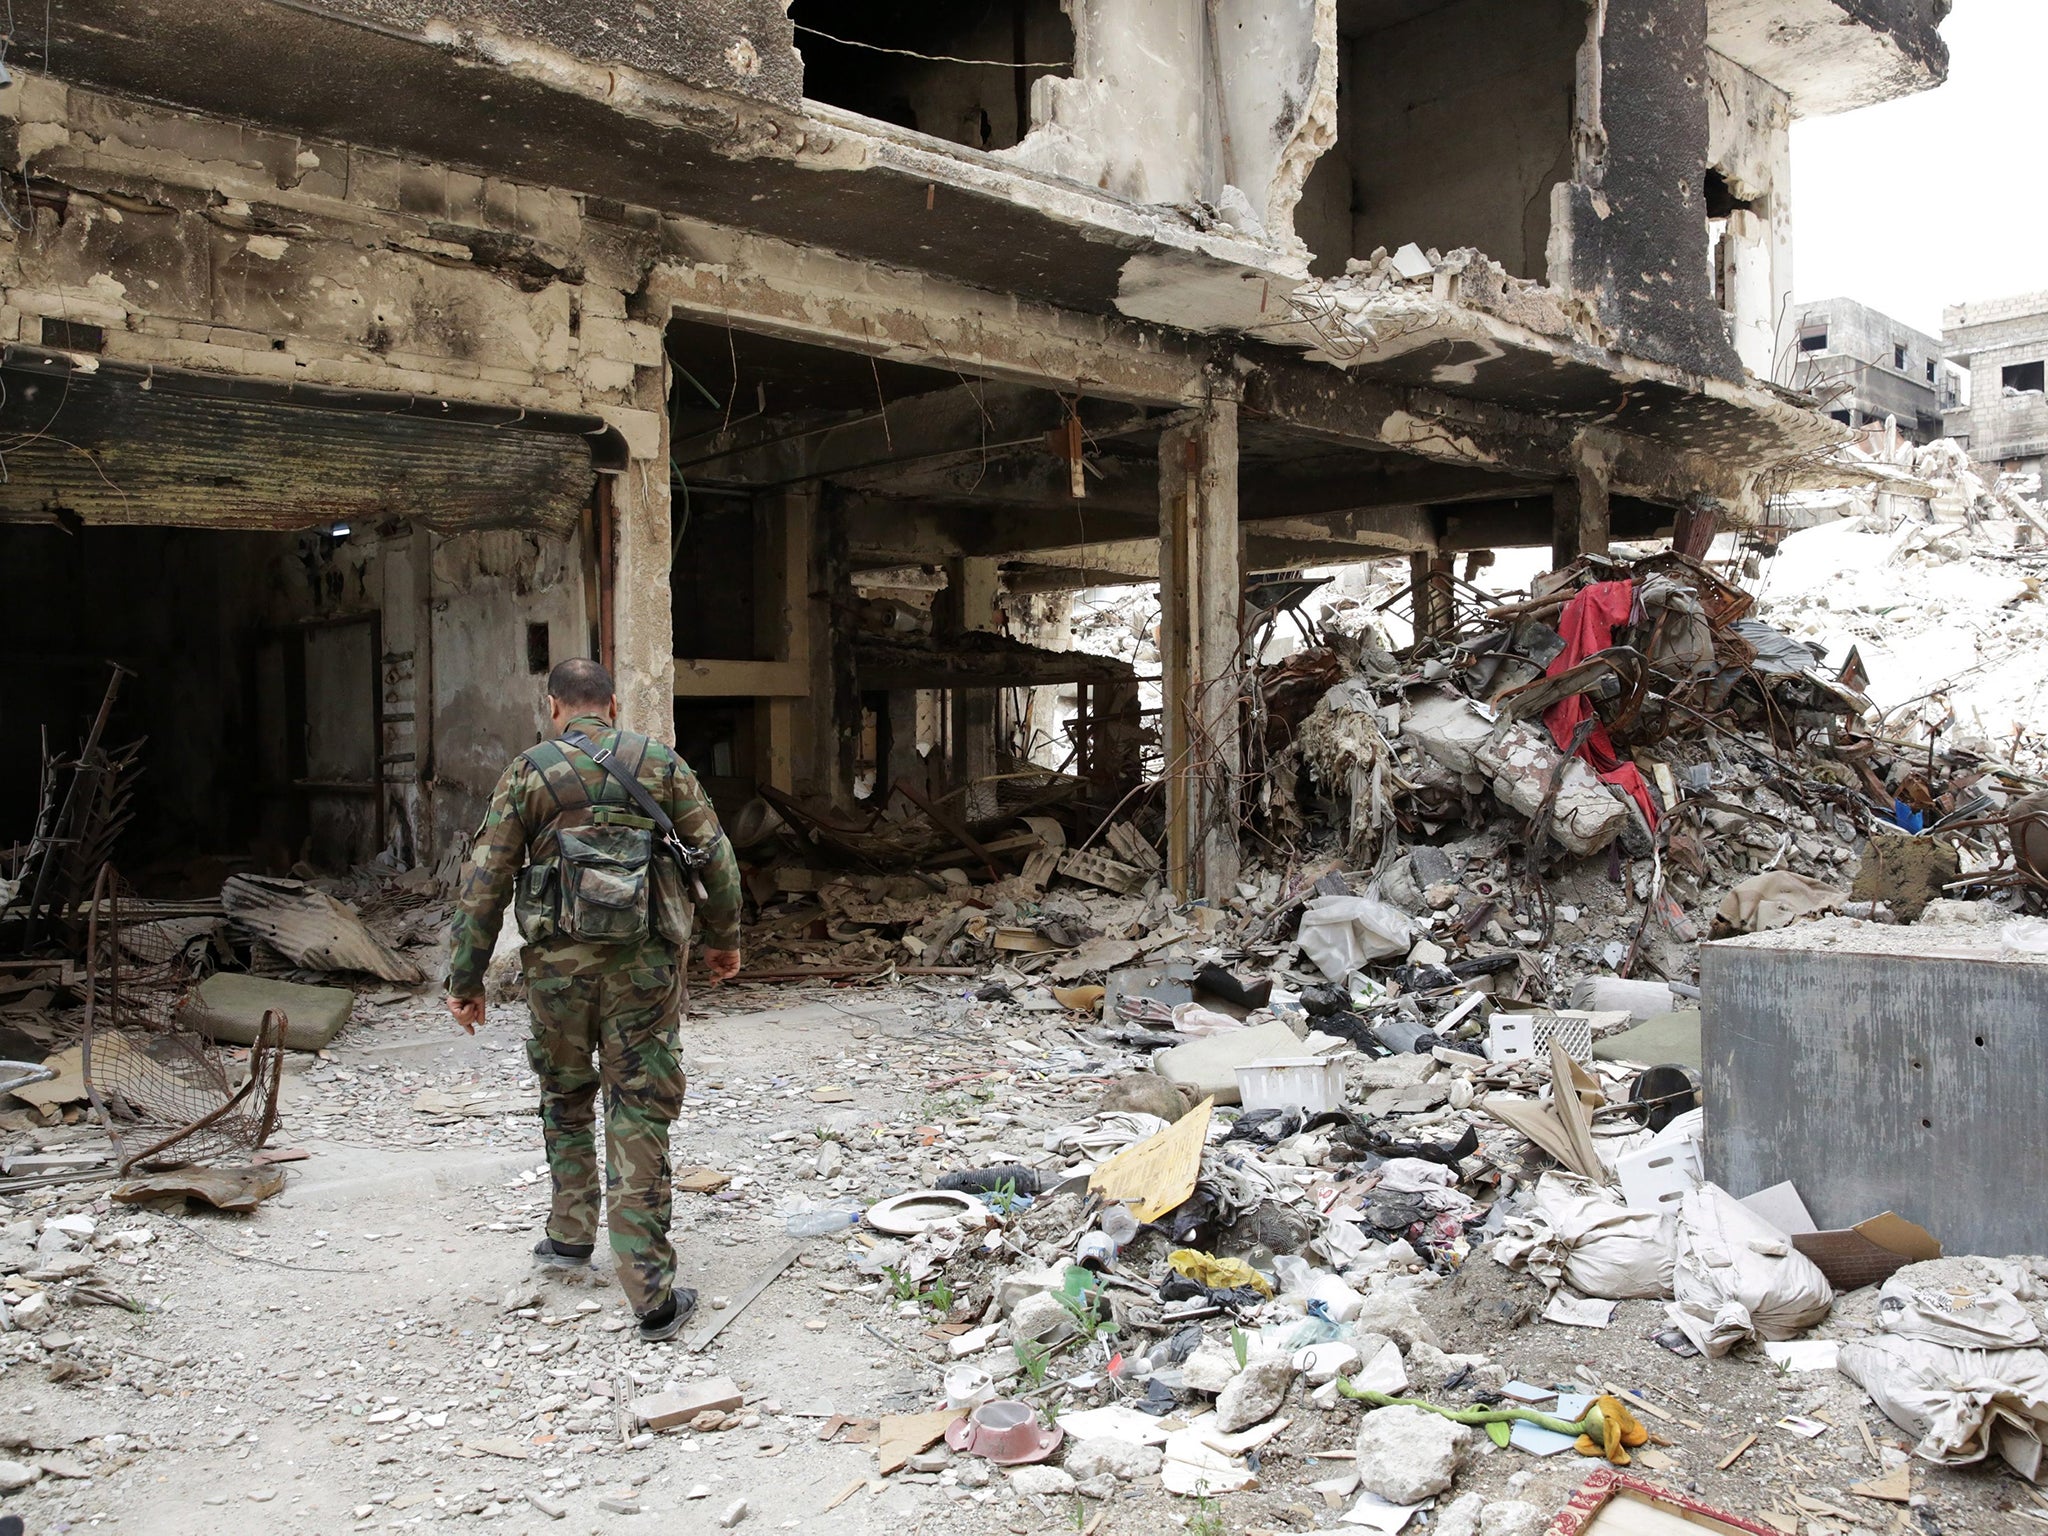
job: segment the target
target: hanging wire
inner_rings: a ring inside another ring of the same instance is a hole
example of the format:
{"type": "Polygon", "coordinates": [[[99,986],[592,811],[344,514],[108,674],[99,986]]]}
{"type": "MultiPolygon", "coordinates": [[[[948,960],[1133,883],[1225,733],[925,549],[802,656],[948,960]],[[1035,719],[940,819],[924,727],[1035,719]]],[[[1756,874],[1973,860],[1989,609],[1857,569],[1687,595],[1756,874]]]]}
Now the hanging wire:
{"type": "Polygon", "coordinates": [[[943,62],[990,68],[1064,70],[1072,67],[1072,60],[1052,62],[1039,61],[974,59],[940,54],[931,54],[841,37],[801,23],[792,23],[796,32],[811,35],[846,46],[914,58],[930,62],[943,62]]]}

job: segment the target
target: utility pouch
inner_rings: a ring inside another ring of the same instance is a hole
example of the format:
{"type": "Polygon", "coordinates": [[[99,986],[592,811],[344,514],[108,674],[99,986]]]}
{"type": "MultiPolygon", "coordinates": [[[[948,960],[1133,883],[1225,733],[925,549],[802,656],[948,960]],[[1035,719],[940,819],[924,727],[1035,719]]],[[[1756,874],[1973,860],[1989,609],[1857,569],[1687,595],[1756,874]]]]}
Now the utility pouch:
{"type": "Polygon", "coordinates": [[[578,941],[614,944],[632,943],[646,937],[649,931],[650,899],[650,868],[655,840],[650,829],[626,826],[561,827],[558,835],[560,871],[559,921],[561,934],[578,941]]]}
{"type": "Polygon", "coordinates": [[[527,943],[536,943],[554,937],[558,931],[559,867],[554,860],[527,864],[519,873],[514,895],[514,919],[521,937],[527,943]]]}
{"type": "Polygon", "coordinates": [[[651,925],[655,935],[679,951],[686,951],[691,941],[694,918],[694,904],[690,898],[688,875],[679,861],[665,847],[656,850],[652,865],[652,898],[651,925]]]}

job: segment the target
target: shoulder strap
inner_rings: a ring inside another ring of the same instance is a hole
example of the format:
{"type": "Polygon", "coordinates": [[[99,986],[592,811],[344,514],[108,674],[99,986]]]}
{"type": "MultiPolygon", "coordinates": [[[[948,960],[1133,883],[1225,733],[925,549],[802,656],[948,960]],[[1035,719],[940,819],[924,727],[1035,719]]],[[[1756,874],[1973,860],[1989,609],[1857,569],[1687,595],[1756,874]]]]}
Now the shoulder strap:
{"type": "Polygon", "coordinates": [[[560,739],[583,752],[619,784],[662,833],[664,843],[688,867],[693,868],[706,861],[703,853],[682,842],[672,821],[642,782],[618,763],[612,751],[596,747],[590,740],[579,733],[571,733],[560,739]]]}
{"type": "Polygon", "coordinates": [[[540,742],[520,755],[539,773],[554,805],[557,817],[564,812],[578,810],[592,803],[590,795],[579,774],[557,741],[540,742]]]}

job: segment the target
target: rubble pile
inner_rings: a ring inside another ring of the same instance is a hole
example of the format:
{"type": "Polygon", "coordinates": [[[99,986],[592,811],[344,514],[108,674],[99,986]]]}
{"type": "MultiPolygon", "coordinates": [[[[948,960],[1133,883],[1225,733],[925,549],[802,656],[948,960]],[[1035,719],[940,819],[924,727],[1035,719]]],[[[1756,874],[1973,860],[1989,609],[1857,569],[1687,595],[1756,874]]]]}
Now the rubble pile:
{"type": "MultiPolygon", "coordinates": [[[[130,1405],[121,1425],[0,1422],[0,1484],[67,1518],[151,1456],[204,1449],[178,1421],[179,1393],[222,1397],[211,1450],[243,1456],[297,1422],[356,1455],[356,1525],[689,1507],[738,1526],[779,1493],[735,1471],[786,1455],[774,1482],[857,1452],[863,1470],[816,1516],[860,1498],[893,1519],[929,1504],[952,1530],[1095,1521],[1110,1507],[1202,1525],[1535,1534],[1567,1503],[1653,1487],[1704,1528],[1788,1533],[1884,1528],[1910,1512],[2027,1512],[1991,1467],[2034,1481],[2048,1437],[2048,1258],[1943,1255],[1938,1234],[1893,1217],[1821,1233],[1791,1186],[1737,1193],[1707,1182],[1698,942],[1835,914],[1870,923],[2004,923],[2030,952],[2048,866],[2033,740],[1945,696],[1887,704],[1893,661],[1960,621],[1998,658],[2036,623],[2023,492],[1949,477],[1959,496],[1880,506],[1785,536],[1745,591],[1724,562],[1616,549],[1497,596],[1457,586],[1447,627],[1395,647],[1368,597],[1340,583],[1305,645],[1264,658],[1245,680],[1246,867],[1225,900],[1177,904],[1169,889],[1156,793],[1024,770],[932,797],[894,787],[858,817],[774,795],[731,820],[753,908],[743,977],[685,1027],[691,1081],[675,1167],[679,1243],[705,1289],[703,1318],[676,1352],[638,1344],[616,1293],[445,1276],[464,1239],[515,1263],[550,1202],[519,1015],[505,1009],[456,1055],[430,995],[446,897],[428,874],[229,879],[218,901],[134,904],[112,942],[169,966],[230,1066],[247,1073],[269,986],[317,984],[343,1001],[323,1039],[289,1039],[277,1130],[246,1169],[183,1168],[174,1187],[126,1178],[69,1046],[102,958],[41,959],[0,973],[0,1021],[51,1057],[53,1080],[19,1086],[0,1110],[0,1374],[130,1405]],[[354,1315],[312,1321],[251,1391],[192,1301],[192,1279],[259,1265],[416,1283],[431,1300],[379,1299],[372,1352],[354,1315]],[[280,1165],[365,1151],[433,1166],[428,1214],[294,1206],[280,1165]]],[[[1128,659],[1154,642],[1143,597],[1119,592],[1088,608],[1076,632],[1128,659]]],[[[516,944],[493,965],[492,1001],[516,995],[516,944]]]]}
{"type": "Polygon", "coordinates": [[[2048,613],[2038,595],[2048,552],[2048,514],[2034,477],[2007,476],[1989,484],[1976,474],[1954,442],[1899,446],[1896,463],[1854,453],[1860,482],[1838,493],[1794,493],[1783,509],[1796,530],[1776,542],[1774,557],[1757,563],[1758,614],[1804,643],[1821,646],[1838,667],[1854,654],[1886,733],[1901,739],[1961,747],[2038,772],[2043,765],[2041,674],[2032,659],[2048,635],[2048,613]],[[1822,505],[1833,518],[1804,527],[1804,511],[1822,505]]]}

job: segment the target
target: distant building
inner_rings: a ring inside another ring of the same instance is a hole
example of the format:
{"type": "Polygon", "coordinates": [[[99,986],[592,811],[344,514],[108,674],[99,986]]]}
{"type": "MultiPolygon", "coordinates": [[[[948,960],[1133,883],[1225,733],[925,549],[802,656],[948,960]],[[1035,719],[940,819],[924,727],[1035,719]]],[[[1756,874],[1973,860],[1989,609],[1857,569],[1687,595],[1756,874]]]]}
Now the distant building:
{"type": "Polygon", "coordinates": [[[1793,376],[1795,387],[1818,394],[1823,411],[1852,428],[1895,418],[1902,438],[1925,444],[1944,434],[1944,408],[1957,402],[1957,380],[1944,364],[1943,342],[1858,302],[1842,297],[1796,305],[1791,329],[1795,353],[1793,376]]]}
{"type": "Polygon", "coordinates": [[[2048,291],[1952,306],[1944,309],[1944,337],[1948,360],[1970,373],[1969,405],[1957,405],[1946,413],[1946,433],[1966,445],[1974,462],[1989,469],[2042,473],[2048,453],[2048,313],[2048,291]]]}

